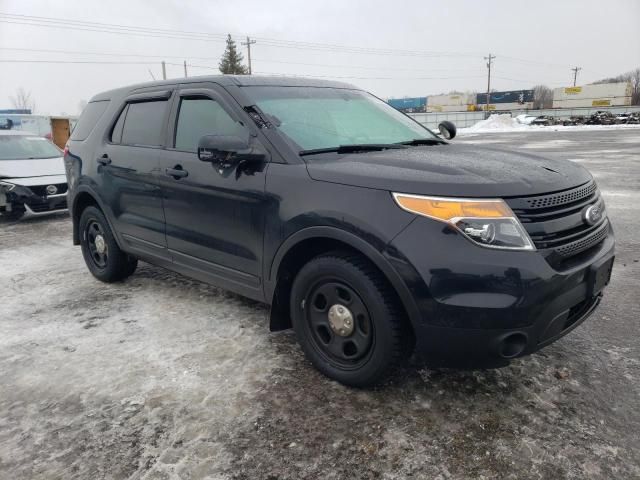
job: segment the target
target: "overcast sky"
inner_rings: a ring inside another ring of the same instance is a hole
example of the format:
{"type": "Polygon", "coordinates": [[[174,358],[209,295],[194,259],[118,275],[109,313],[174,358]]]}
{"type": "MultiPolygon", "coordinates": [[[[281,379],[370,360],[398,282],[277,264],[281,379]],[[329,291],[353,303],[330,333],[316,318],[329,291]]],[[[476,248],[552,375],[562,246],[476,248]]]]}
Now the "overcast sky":
{"type": "Polygon", "coordinates": [[[252,50],[254,73],[289,74],[338,78],[366,89],[382,97],[425,96],[454,90],[486,91],[486,54],[495,54],[493,89],[504,90],[527,88],[540,83],[554,87],[570,85],[572,77],[571,67],[580,65],[579,84],[622,73],[640,65],[640,0],[540,0],[532,1],[505,0],[373,1],[321,0],[220,1],[208,0],[79,0],[52,1],[38,0],[0,0],[0,107],[11,108],[10,98],[20,86],[31,92],[36,101],[38,113],[77,113],[80,102],[103,90],[162,77],[160,62],[166,55],[167,67],[168,78],[183,76],[182,60],[188,61],[189,75],[216,74],[217,60],[225,48],[221,36],[230,32],[239,43],[247,34],[258,39],[252,50]],[[92,31],[103,27],[72,27],[54,28],[14,23],[21,20],[1,14],[15,14],[126,26],[208,33],[214,37],[192,39],[134,35],[141,30],[128,30],[129,35],[92,31]],[[126,64],[92,64],[6,63],[1,60],[42,60],[114,62],[131,62],[126,64]],[[348,51],[316,45],[307,46],[292,42],[349,46],[348,51]],[[51,52],[60,49],[74,53],[51,52]]]}

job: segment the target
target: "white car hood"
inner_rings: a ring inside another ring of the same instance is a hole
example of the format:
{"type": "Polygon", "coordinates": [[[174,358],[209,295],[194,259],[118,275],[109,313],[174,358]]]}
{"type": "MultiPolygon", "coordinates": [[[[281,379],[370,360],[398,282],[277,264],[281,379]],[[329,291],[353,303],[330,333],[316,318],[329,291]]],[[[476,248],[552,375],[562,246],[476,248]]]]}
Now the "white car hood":
{"type": "Polygon", "coordinates": [[[14,160],[0,160],[0,179],[4,179],[20,185],[33,185],[39,183],[50,183],[44,178],[37,179],[33,177],[61,177],[65,179],[61,182],[66,182],[64,162],[63,157],[57,157],[53,158],[14,160]],[[34,181],[38,183],[31,183],[34,181]]]}

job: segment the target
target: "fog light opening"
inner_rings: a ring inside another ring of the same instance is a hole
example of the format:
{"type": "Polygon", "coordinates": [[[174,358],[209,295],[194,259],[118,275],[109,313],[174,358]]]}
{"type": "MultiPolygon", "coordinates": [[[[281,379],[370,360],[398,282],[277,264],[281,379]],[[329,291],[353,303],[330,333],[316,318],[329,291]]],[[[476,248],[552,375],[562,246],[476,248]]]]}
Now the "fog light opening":
{"type": "Polygon", "coordinates": [[[523,333],[514,333],[505,337],[500,343],[499,352],[501,357],[509,359],[514,358],[522,354],[526,347],[527,341],[527,336],[523,333]]]}

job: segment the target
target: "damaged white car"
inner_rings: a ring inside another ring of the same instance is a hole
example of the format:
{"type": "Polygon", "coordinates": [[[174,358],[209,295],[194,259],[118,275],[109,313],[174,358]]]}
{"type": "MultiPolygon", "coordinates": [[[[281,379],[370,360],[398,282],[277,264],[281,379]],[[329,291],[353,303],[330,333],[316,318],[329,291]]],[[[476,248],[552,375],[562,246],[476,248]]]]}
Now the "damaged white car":
{"type": "Polygon", "coordinates": [[[67,210],[67,184],[62,151],[45,138],[29,133],[11,130],[7,131],[0,130],[0,218],[6,220],[17,220],[26,214],[33,215],[41,215],[67,210]]]}

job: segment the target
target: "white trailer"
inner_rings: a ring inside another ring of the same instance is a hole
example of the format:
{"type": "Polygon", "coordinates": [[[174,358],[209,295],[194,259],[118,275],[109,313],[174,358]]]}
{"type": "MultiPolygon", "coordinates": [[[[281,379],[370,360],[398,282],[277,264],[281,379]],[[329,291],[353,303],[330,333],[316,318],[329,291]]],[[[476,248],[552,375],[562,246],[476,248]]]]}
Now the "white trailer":
{"type": "Polygon", "coordinates": [[[449,95],[436,95],[427,97],[427,112],[445,112],[468,111],[474,111],[475,109],[476,98],[475,94],[453,94],[449,95]]]}
{"type": "Polygon", "coordinates": [[[631,106],[632,85],[628,82],[621,82],[619,83],[601,84],[558,88],[554,89],[553,96],[553,108],[603,107],[618,106],[631,106]]]}

